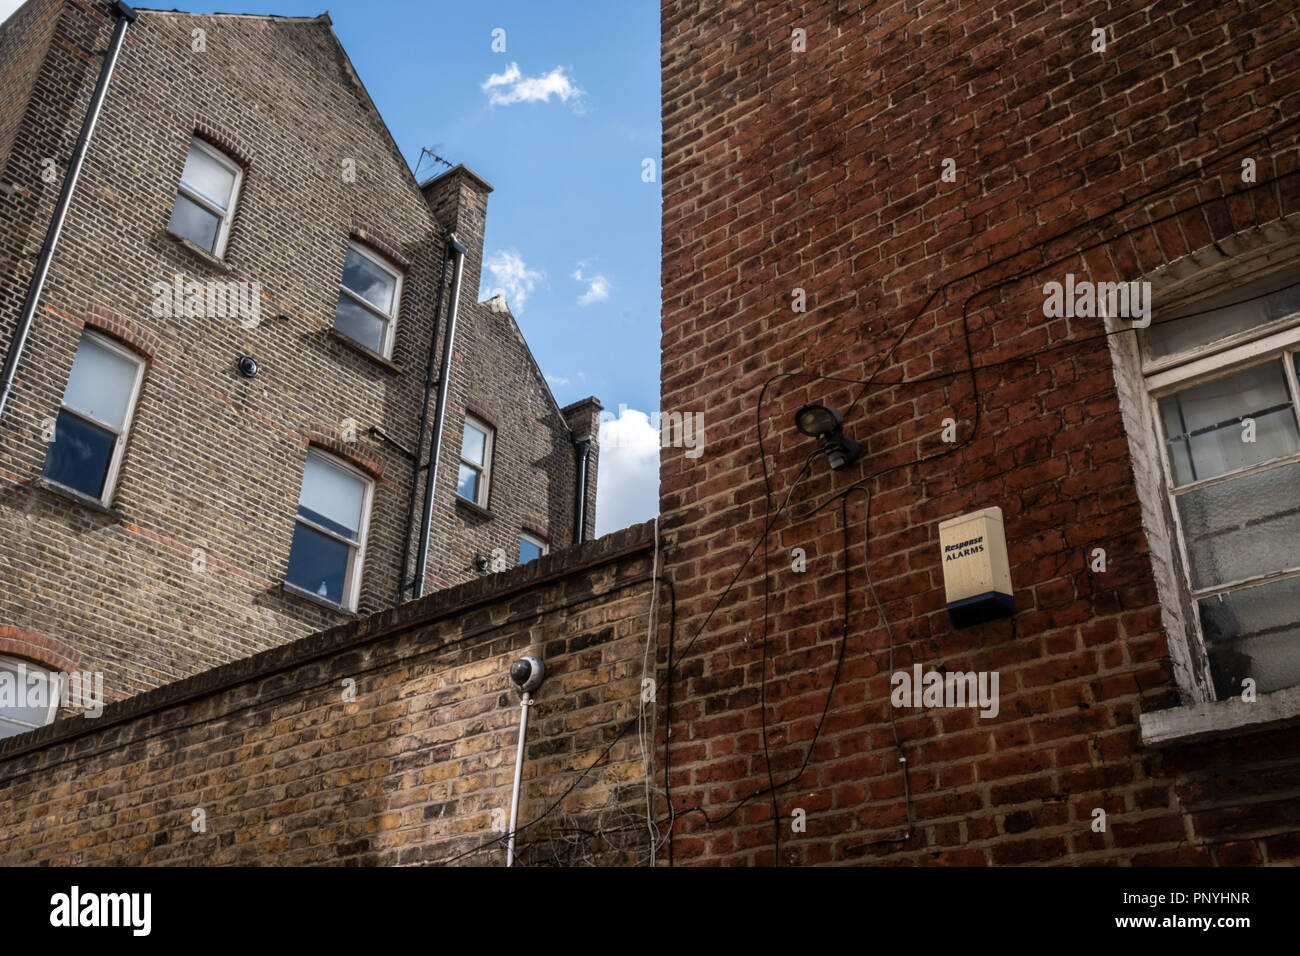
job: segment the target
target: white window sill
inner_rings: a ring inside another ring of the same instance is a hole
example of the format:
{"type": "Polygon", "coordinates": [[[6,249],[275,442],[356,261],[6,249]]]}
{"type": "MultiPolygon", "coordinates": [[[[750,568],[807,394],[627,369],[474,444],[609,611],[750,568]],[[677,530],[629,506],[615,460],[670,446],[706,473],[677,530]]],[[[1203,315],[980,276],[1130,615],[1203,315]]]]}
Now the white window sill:
{"type": "Polygon", "coordinates": [[[80,505],[90,510],[112,518],[118,521],[125,521],[124,516],[118,511],[109,506],[99,499],[94,498],[41,475],[32,480],[32,485],[59,497],[80,505]]]}
{"type": "Polygon", "coordinates": [[[1144,746],[1155,748],[1185,744],[1211,738],[1221,738],[1279,728],[1300,722],[1300,685],[1257,696],[1255,702],[1245,702],[1239,697],[1144,713],[1140,717],[1141,741],[1144,746]]]}
{"type": "Polygon", "coordinates": [[[362,616],[357,612],[318,595],[308,590],[299,587],[287,581],[282,581],[280,590],[286,595],[312,603],[326,609],[354,618],[358,618],[362,616]]]}
{"type": "Polygon", "coordinates": [[[201,247],[191,240],[168,229],[163,233],[167,239],[207,265],[228,273],[235,273],[235,268],[221,256],[217,256],[212,252],[201,247]]]}

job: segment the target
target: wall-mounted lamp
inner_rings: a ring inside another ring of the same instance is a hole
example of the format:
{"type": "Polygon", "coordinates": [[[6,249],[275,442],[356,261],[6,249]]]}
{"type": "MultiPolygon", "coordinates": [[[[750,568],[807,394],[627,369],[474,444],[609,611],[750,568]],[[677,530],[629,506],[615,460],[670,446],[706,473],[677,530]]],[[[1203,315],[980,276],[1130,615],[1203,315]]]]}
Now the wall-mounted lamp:
{"type": "Polygon", "coordinates": [[[844,433],[842,428],[843,414],[837,410],[818,405],[806,405],[796,413],[795,424],[799,431],[810,437],[822,439],[830,467],[834,470],[839,470],[854,464],[858,459],[860,452],[859,443],[844,433]]]}
{"type": "Polygon", "coordinates": [[[260,368],[255,359],[247,355],[241,355],[238,360],[238,369],[241,375],[247,378],[255,378],[259,374],[260,368]]]}

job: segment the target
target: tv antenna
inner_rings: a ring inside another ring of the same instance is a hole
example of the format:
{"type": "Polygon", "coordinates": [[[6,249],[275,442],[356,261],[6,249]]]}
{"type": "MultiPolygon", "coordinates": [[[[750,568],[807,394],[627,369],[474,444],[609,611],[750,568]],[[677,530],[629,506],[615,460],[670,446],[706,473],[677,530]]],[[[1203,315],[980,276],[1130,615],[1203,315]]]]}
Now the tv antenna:
{"type": "Polygon", "coordinates": [[[423,146],[414,175],[418,178],[419,172],[427,155],[435,161],[444,165],[448,168],[453,168],[454,164],[437,154],[431,149],[423,146]]]}

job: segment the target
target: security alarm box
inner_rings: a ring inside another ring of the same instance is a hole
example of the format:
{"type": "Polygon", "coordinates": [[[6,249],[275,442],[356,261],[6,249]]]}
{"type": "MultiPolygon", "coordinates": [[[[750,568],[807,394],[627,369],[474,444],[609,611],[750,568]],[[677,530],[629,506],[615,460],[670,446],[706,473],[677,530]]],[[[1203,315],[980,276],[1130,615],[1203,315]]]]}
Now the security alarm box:
{"type": "Polygon", "coordinates": [[[1014,604],[1001,508],[993,507],[940,522],[939,528],[941,558],[949,617],[954,627],[962,628],[1014,614],[1014,604]]]}

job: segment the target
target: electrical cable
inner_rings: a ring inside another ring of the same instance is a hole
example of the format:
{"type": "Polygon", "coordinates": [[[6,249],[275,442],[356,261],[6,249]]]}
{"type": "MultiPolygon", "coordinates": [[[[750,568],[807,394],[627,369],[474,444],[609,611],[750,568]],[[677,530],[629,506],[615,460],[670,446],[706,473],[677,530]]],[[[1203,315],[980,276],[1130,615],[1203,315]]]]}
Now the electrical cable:
{"type": "MultiPolygon", "coordinates": [[[[1183,207],[1168,215],[1148,220],[1139,225],[1123,231],[1118,235],[1109,237],[1082,249],[1075,250],[1068,256],[1042,265],[1035,269],[986,289],[978,291],[969,296],[963,305],[962,316],[964,343],[967,355],[967,369],[935,377],[936,379],[947,378],[967,371],[971,376],[972,388],[972,396],[975,402],[975,417],[970,437],[965,441],[958,444],[935,455],[928,456],[883,469],[851,485],[844,491],[833,496],[798,518],[808,518],[838,498],[843,499],[873,478],[891,471],[924,463],[951,454],[972,443],[976,435],[981,417],[981,406],[976,372],[980,369],[974,363],[974,354],[970,338],[969,307],[972,300],[978,296],[994,291],[1014,282],[1022,281],[1026,277],[1042,271],[1052,265],[1070,260],[1093,248],[1097,248],[1111,244],[1119,238],[1140,230],[1148,229],[1160,222],[1179,216],[1191,211],[1200,209],[1212,202],[1225,202],[1237,196],[1275,183],[1300,171],[1291,171],[1226,195],[1200,201],[1190,206],[1183,207]]],[[[1127,199],[1113,210],[1098,217],[1093,218],[1066,231],[1051,239],[1045,240],[1034,247],[1030,247],[991,263],[968,275],[951,281],[933,292],[921,309],[908,324],[900,335],[891,346],[870,377],[862,383],[864,387],[859,392],[849,410],[853,409],[873,383],[880,371],[892,358],[901,342],[915,325],[937,293],[965,278],[969,278],[1012,259],[1034,248],[1040,249],[1048,243],[1063,237],[1078,229],[1091,224],[1098,220],[1112,216],[1132,203],[1127,199]]],[[[759,400],[756,404],[757,428],[766,499],[770,502],[771,487],[764,445],[762,423],[762,413],[763,399],[769,386],[774,382],[784,377],[794,377],[807,378],[814,381],[825,380],[852,381],[856,384],[858,380],[835,379],[831,376],[816,375],[807,373],[781,373],[767,381],[760,392],[759,400]]],[[[742,799],[726,814],[716,819],[712,818],[701,808],[688,808],[683,812],[700,812],[712,824],[727,818],[749,800],[763,792],[758,791],[742,799]]],[[[1131,202],[1137,202],[1148,198],[1179,182],[1203,168],[1205,164],[1201,162],[1196,170],[1182,177],[1177,177],[1165,185],[1136,198],[1131,202]]],[[[1058,347],[1065,347],[1069,345],[1078,345],[1085,341],[1133,330],[1132,328],[1125,328],[1082,340],[1074,339],[1064,343],[1060,343],[1058,347]]],[[[684,656],[720,605],[720,600],[713,607],[701,628],[682,651],[684,656]]],[[[750,555],[734,577],[721,597],[725,598],[754,554],[752,550],[750,555]]],[[[1038,352],[999,363],[991,363],[987,367],[992,368],[1009,362],[1029,358],[1037,358],[1045,349],[1038,352]]],[[[908,831],[910,836],[913,829],[910,807],[910,786],[904,773],[905,790],[908,794],[909,820],[908,831]]],[[[760,543],[765,542],[775,518],[767,522],[760,538],[760,543]]],[[[766,635],[767,612],[766,603],[767,594],[765,581],[765,612],[764,631],[766,635]]],[[[761,700],[765,701],[766,668],[762,676],[764,684],[761,700]]],[[[766,710],[764,705],[763,711],[764,723],[764,741],[766,746],[766,710]]],[[[1293,121],[1277,128],[1274,132],[1292,125],[1299,121],[1293,121]]],[[[884,383],[899,385],[913,384],[912,379],[906,382],[884,383]]],[[[770,767],[769,762],[769,786],[775,790],[776,786],[771,780],[770,767]]],[[[1261,137],[1257,137],[1251,142],[1258,142],[1261,138],[1267,139],[1267,133],[1261,137]]],[[[1188,313],[1176,317],[1180,319],[1191,317],[1188,313]]],[[[900,756],[905,764],[905,755],[902,755],[900,746],[900,756]]],[[[891,652],[892,650],[892,629],[890,629],[891,637],[891,652]]],[[[858,848],[871,844],[858,844],[858,848]]],[[[786,505],[789,501],[791,495],[787,495],[786,505]]],[[[777,515],[784,511],[784,504],[777,515]]],[[[1218,306],[1219,310],[1230,306],[1218,306]]],[[[813,746],[817,741],[814,734],[813,746]]],[[[779,847],[779,834],[776,840],[779,847]]],[[[1250,298],[1261,298],[1265,296],[1258,296],[1250,298]]],[[[871,587],[874,593],[874,582],[871,587]]]]}
{"type": "MultiPolygon", "coordinates": [[[[864,381],[807,373],[780,373],[764,383],[756,404],[757,434],[767,507],[765,525],[754,546],[675,661],[670,650],[667,677],[668,683],[667,692],[671,695],[671,682],[677,667],[706,628],[749,564],[758,548],[766,543],[773,526],[788,505],[794,492],[812,460],[821,449],[808,457],[791,487],[782,506],[774,515],[770,513],[771,486],[762,428],[762,406],[767,390],[774,382],[787,377],[807,378],[812,381],[838,381],[864,385],[848,409],[853,410],[873,384],[880,371],[887,366],[899,346],[922,316],[938,293],[959,282],[979,275],[1033,250],[1038,250],[1076,231],[1115,215],[1132,204],[1146,200],[1203,171],[1205,167],[1219,161],[1215,159],[1208,162],[1198,159],[1196,168],[1130,200],[1125,196],[1113,210],[1090,218],[1050,238],[989,263],[973,271],[949,281],[932,292],[916,315],[911,319],[879,362],[870,377],[864,381]]],[[[974,352],[970,340],[969,307],[972,300],[1055,265],[1075,258],[1086,251],[1108,245],[1120,238],[1189,212],[1201,209],[1213,202],[1227,203],[1231,199],[1259,188],[1275,184],[1300,172],[1293,170],[1225,195],[1213,197],[1179,209],[1172,213],[1145,222],[1088,246],[1072,251],[1070,255],[1047,263],[990,287],[971,294],[963,304],[962,317],[964,343],[968,360],[966,369],[933,377],[935,381],[967,373],[971,375],[972,397],[975,402],[975,418],[970,437],[939,453],[881,469],[852,484],[798,517],[797,521],[806,519],[838,499],[843,499],[876,477],[903,468],[923,464],[958,451],[972,443],[977,432],[981,414],[981,405],[976,375],[978,371],[1032,358],[1036,359],[1046,352],[1134,330],[1129,328],[1110,331],[1102,335],[1070,340],[1047,349],[980,367],[974,364],[974,352]]],[[[819,735],[834,692],[846,644],[845,640],[841,645],[837,666],[822,714],[798,774],[778,785],[772,779],[769,756],[769,787],[758,790],[739,800],[730,810],[718,817],[712,817],[701,807],[684,808],[681,813],[699,812],[711,826],[724,821],[755,797],[777,790],[797,780],[806,769],[819,735]]],[[[586,774],[603,760],[622,736],[635,724],[634,720],[627,724],[602,753],[545,812],[516,831],[520,832],[543,819],[572,791],[586,774]]],[[[1269,136],[1300,123],[1298,118],[1251,138],[1245,138],[1240,142],[1270,142],[1269,136]]],[[[666,763],[665,788],[670,815],[668,819],[674,823],[679,813],[672,804],[666,763]]],[[[497,838],[443,862],[453,862],[501,840],[497,838]]],[[[768,591],[765,580],[764,663],[766,659],[766,640],[768,591]]],[[[905,770],[904,780],[909,802],[909,836],[913,829],[910,807],[910,787],[905,770]]],[[[915,384],[931,379],[923,377],[915,380],[881,383],[899,386],[915,384]]],[[[765,702],[766,670],[764,665],[761,699],[765,702]]],[[[766,751],[766,705],[763,709],[765,755],[766,751]]],[[[669,833],[670,866],[673,852],[672,829],[669,833]]],[[[667,756],[668,744],[666,726],[665,731],[665,751],[667,756]]],[[[889,628],[891,643],[891,661],[893,647],[892,628],[889,628]]],[[[874,582],[869,580],[874,595],[874,582]]]]}

